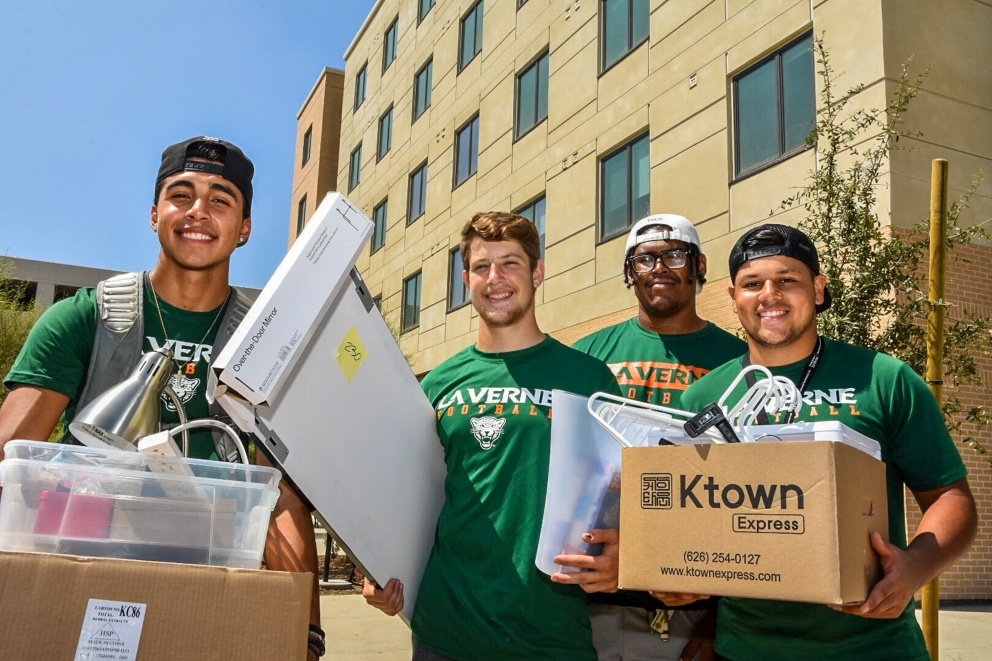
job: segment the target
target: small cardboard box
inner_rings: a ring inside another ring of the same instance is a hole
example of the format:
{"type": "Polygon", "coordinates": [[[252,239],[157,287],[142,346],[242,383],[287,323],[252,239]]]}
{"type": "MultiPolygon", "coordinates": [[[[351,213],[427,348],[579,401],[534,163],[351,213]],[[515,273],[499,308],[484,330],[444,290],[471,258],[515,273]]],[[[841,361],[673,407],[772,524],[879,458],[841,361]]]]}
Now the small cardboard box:
{"type": "Polygon", "coordinates": [[[619,583],[622,588],[837,604],[861,603],[881,574],[869,537],[873,531],[888,539],[887,501],[884,463],[843,443],[827,441],[780,442],[624,448],[622,461],[621,528],[619,583]]]}
{"type": "Polygon", "coordinates": [[[22,661],[26,659],[111,659],[127,661],[159,661],[163,659],[286,661],[305,661],[310,608],[312,575],[303,574],[35,553],[0,552],[0,611],[4,618],[4,639],[0,649],[0,661],[22,661]]]}
{"type": "Polygon", "coordinates": [[[270,405],[283,383],[283,375],[288,372],[315,329],[317,324],[346,280],[341,277],[355,261],[372,231],[372,222],[339,193],[333,192],[327,195],[260,294],[244,319],[211,366],[221,385],[214,395],[219,397],[228,387],[253,405],[270,405]]]}

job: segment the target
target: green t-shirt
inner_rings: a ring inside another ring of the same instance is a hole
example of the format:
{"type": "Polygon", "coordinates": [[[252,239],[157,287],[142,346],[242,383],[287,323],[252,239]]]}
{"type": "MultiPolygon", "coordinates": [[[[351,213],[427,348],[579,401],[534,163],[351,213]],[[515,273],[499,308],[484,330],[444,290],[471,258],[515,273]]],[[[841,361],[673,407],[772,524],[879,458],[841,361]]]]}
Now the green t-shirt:
{"type": "MultiPolygon", "coordinates": [[[[5,385],[24,384],[52,390],[71,398],[62,420],[71,421],[75,414],[76,402],[85,384],[96,331],[98,309],[95,288],[79,289],[73,297],[58,302],[46,310],[32,329],[26,342],[5,380],[5,385]]],[[[170,345],[175,355],[176,366],[170,384],[182,401],[187,418],[191,420],[208,417],[208,404],[205,397],[208,365],[216,332],[221,322],[217,317],[219,309],[207,312],[187,312],[161,301],[161,312],[168,334],[168,342],[162,328],[151,290],[146,283],[143,303],[144,351],[152,351],[170,345]]],[[[190,433],[190,455],[194,457],[216,459],[210,431],[190,433]]],[[[173,402],[163,395],[161,408],[163,425],[175,425],[180,421],[173,402]]]]}
{"type": "MultiPolygon", "coordinates": [[[[825,340],[823,356],[804,395],[804,404],[796,419],[800,421],[836,420],[880,443],[886,469],[890,541],[901,548],[906,546],[903,485],[916,492],[937,489],[965,477],[966,469],[942,419],[937,403],[923,381],[905,363],[887,355],[837,341],[825,340]]],[[[824,605],[734,598],[720,600],[716,651],[730,659],[928,659],[922,633],[916,621],[912,599],[900,618],[890,620],[872,619],[837,612],[824,605]]],[[[742,369],[742,359],[736,359],[712,371],[686,392],[682,400],[687,409],[695,412],[718,399],[742,369]]],[[[798,383],[809,359],[804,359],[794,364],[771,368],[771,372],[798,383]]],[[[748,387],[742,382],[728,402],[736,402],[748,387]]],[[[770,423],[785,422],[783,412],[770,412],[770,423]]]]}
{"type": "Polygon", "coordinates": [[[747,347],[745,342],[711,323],[699,331],[687,334],[663,335],[646,330],[635,317],[591,334],[577,341],[572,347],[605,361],[616,376],[624,398],[680,409],[682,393],[693,383],[714,368],[744,353],[747,347]]]}
{"type": "MultiPolygon", "coordinates": [[[[701,330],[692,333],[663,335],[647,330],[634,318],[597,331],[575,342],[573,348],[605,361],[616,376],[624,397],[677,409],[682,409],[681,397],[688,387],[712,369],[746,352],[746,343],[710,322],[701,330]]],[[[663,605],[644,591],[621,590],[615,593],[594,593],[589,596],[593,602],[652,609],[663,605]]]]}
{"type": "Polygon", "coordinates": [[[586,396],[598,391],[618,393],[615,379],[604,363],[567,347],[550,337],[526,350],[495,354],[468,347],[434,369],[421,384],[437,413],[437,427],[446,462],[445,502],[438,521],[435,540],[420,588],[412,624],[413,633],[426,648],[453,659],[594,659],[586,597],[580,587],[554,584],[534,566],[542,520],[549,465],[552,389],[560,389],[586,396]]]}

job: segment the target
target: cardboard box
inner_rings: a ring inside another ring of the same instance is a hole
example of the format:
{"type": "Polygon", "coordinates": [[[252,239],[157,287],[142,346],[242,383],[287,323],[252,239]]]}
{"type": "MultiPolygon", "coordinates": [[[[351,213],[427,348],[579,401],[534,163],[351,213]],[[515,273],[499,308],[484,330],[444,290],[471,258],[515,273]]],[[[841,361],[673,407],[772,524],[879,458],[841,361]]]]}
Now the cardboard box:
{"type": "Polygon", "coordinates": [[[863,452],[842,443],[827,440],[664,447],[624,448],[622,465],[621,530],[619,582],[622,588],[838,604],[861,603],[880,576],[877,558],[869,543],[870,532],[878,532],[888,540],[888,515],[884,464],[863,452]]]}
{"type": "Polygon", "coordinates": [[[346,280],[341,277],[355,261],[372,231],[373,223],[339,193],[333,192],[326,196],[254,303],[243,321],[212,364],[212,370],[222,385],[216,396],[229,387],[253,405],[269,405],[283,384],[283,377],[295,363],[301,348],[305,347],[320,319],[346,280]]]}
{"type": "Polygon", "coordinates": [[[228,661],[232,659],[260,661],[305,661],[311,595],[312,575],[47,554],[0,552],[0,611],[4,619],[4,639],[0,649],[0,661],[22,661],[26,659],[113,659],[117,661],[160,661],[164,659],[195,659],[199,661],[228,661]]]}

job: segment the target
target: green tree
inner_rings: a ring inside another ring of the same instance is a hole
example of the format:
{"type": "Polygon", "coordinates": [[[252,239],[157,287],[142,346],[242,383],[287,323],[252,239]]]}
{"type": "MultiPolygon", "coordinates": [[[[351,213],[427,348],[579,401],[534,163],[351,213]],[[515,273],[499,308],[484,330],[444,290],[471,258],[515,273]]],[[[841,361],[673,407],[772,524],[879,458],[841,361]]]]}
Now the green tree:
{"type": "MultiPolygon", "coordinates": [[[[30,330],[40,314],[34,303],[26,304],[22,303],[27,283],[12,278],[13,266],[11,262],[0,258],[0,379],[6,376],[25,341],[30,330]]],[[[6,397],[9,390],[0,382],[0,406],[6,397]]]]}
{"type": "MultiPolygon", "coordinates": [[[[850,109],[852,99],[864,89],[860,84],[838,97],[829,56],[820,38],[813,41],[821,87],[818,118],[808,141],[817,149],[817,164],[802,189],[782,202],[781,209],[803,207],[806,213],[799,225],[820,247],[821,269],[826,276],[833,300],[832,307],[818,318],[822,332],[827,336],[897,356],[923,377],[926,365],[926,316],[933,305],[948,307],[945,334],[945,385],[943,411],[949,429],[977,451],[987,455],[986,449],[965,430],[992,424],[988,407],[965,407],[954,388],[972,384],[985,390],[975,357],[991,355],[992,319],[975,311],[928,299],[925,266],[928,262],[930,222],[925,209],[920,216],[924,218],[909,231],[899,231],[881,222],[876,209],[877,193],[892,151],[905,148],[899,140],[921,136],[904,127],[904,116],[930,70],[910,75],[911,58],[903,65],[900,80],[885,108],[850,109]]],[[[954,249],[979,237],[990,237],[981,224],[962,227],[958,219],[983,179],[980,171],[967,192],[947,211],[947,263],[963,258],[954,249]]]]}

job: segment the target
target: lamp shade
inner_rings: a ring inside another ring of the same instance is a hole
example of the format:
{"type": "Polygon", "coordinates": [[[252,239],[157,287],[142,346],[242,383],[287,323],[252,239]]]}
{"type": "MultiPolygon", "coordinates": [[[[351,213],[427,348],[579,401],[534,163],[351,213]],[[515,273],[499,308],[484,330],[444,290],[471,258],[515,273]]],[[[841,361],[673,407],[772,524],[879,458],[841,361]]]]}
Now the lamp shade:
{"type": "Polygon", "coordinates": [[[161,421],[160,398],[169,381],[173,367],[172,353],[155,352],[144,353],[129,378],[94,398],[69,424],[71,434],[85,445],[93,447],[113,447],[126,450],[135,450],[135,443],[139,438],[158,432],[161,421]]]}

